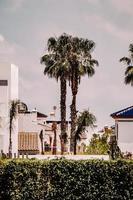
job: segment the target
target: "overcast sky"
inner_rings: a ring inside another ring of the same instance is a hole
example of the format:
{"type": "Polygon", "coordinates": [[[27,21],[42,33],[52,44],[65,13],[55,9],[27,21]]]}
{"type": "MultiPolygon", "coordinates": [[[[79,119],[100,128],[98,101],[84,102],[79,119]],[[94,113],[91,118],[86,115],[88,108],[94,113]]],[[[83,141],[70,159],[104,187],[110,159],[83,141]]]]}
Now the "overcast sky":
{"type": "MultiPolygon", "coordinates": [[[[99,67],[97,67],[95,75],[91,78],[83,78],[80,85],[77,100],[77,109],[81,111],[84,109],[89,108],[97,118],[97,123],[100,129],[105,125],[113,125],[114,122],[110,116],[111,113],[127,107],[133,105],[133,87],[124,85],[124,74],[125,66],[119,63],[119,59],[124,56],[128,56],[128,48],[130,43],[133,42],[133,11],[132,13],[133,4],[133,0],[0,0],[0,62],[9,62],[18,65],[19,69],[19,93],[20,99],[27,103],[30,109],[35,108],[44,113],[49,114],[55,104],[59,110],[59,99],[60,101],[59,84],[54,80],[48,79],[43,73],[44,66],[40,65],[40,58],[46,49],[47,39],[51,36],[58,36],[65,32],[72,35],[87,38],[92,40],[96,43],[96,47],[94,51],[93,55],[99,62],[99,67]]],[[[67,100],[68,112],[69,114],[69,106],[71,103],[71,96],[70,89],[68,89],[68,96],[67,100]]]]}

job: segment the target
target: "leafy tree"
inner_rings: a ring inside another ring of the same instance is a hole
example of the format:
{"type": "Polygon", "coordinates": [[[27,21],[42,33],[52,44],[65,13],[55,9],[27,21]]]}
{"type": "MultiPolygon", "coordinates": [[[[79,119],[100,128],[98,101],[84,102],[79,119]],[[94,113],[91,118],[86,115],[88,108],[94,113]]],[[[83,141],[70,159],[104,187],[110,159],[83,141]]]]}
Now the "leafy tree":
{"type": "Polygon", "coordinates": [[[66,44],[66,40],[62,36],[58,38],[56,38],[52,37],[48,39],[47,48],[48,46],[48,52],[43,55],[40,62],[45,64],[44,74],[49,76],[50,78],[54,78],[58,81],[59,78],[60,80],[60,90],[61,94],[60,101],[61,121],[61,138],[60,136],[61,142],[61,154],[65,153],[64,152],[64,146],[67,141],[66,124],[66,91],[67,93],[66,86],[66,78],[67,80],[69,70],[68,69],[69,67],[68,62],[66,59],[66,48],[65,50],[66,44]]]}
{"type": "Polygon", "coordinates": [[[93,114],[88,111],[90,110],[86,110],[80,114],[77,120],[77,127],[75,132],[74,141],[74,154],[76,154],[77,141],[80,141],[82,137],[82,133],[86,130],[86,127],[94,127],[95,121],[96,123],[96,118],[93,114]]]}
{"type": "Polygon", "coordinates": [[[112,130],[108,129],[105,129],[103,133],[99,134],[93,134],[92,139],[91,137],[90,143],[86,150],[86,153],[89,154],[107,154],[109,150],[109,146],[108,142],[109,138],[112,133],[112,130]]]}
{"type": "Polygon", "coordinates": [[[12,157],[12,136],[13,126],[13,122],[16,118],[18,111],[18,105],[20,105],[20,101],[18,100],[12,100],[10,103],[9,118],[9,157],[12,157]]]}
{"type": "Polygon", "coordinates": [[[123,158],[123,155],[118,145],[117,138],[115,134],[113,134],[110,136],[109,145],[109,151],[108,152],[110,159],[114,160],[119,158],[123,158]]]}
{"type": "Polygon", "coordinates": [[[131,84],[132,87],[133,85],[133,44],[130,44],[129,47],[129,57],[123,57],[120,59],[120,63],[121,62],[125,63],[127,67],[125,71],[125,84],[131,84]]]}

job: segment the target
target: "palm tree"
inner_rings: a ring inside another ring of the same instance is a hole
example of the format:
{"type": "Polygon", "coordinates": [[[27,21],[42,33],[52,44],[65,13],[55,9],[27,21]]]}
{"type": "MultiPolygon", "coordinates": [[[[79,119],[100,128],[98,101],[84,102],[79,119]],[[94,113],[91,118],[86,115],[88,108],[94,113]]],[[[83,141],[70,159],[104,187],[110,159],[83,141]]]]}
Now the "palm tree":
{"type": "Polygon", "coordinates": [[[72,103],[70,107],[71,111],[71,131],[70,150],[73,151],[74,149],[74,138],[76,127],[77,114],[76,103],[76,98],[78,91],[78,85],[79,87],[81,77],[87,74],[89,78],[90,77],[93,76],[95,72],[95,68],[94,70],[95,65],[98,66],[98,61],[92,58],[91,54],[94,49],[95,45],[96,44],[92,41],[87,39],[75,37],[73,37],[65,34],[59,37],[64,38],[67,42],[66,47],[65,45],[66,53],[66,60],[68,61],[69,69],[69,79],[71,87],[72,95],[72,103]]]}
{"type": "Polygon", "coordinates": [[[61,122],[61,137],[60,135],[61,143],[61,154],[65,153],[64,152],[64,145],[65,145],[67,141],[66,124],[66,91],[67,93],[66,86],[66,81],[68,74],[68,63],[66,59],[65,58],[64,47],[66,43],[66,41],[60,38],[56,38],[52,37],[48,39],[47,47],[48,45],[48,53],[42,56],[41,61],[42,65],[44,63],[46,67],[45,67],[44,71],[44,75],[48,75],[51,78],[56,78],[56,80],[60,79],[60,89],[61,93],[60,102],[61,122]]]}
{"type": "Polygon", "coordinates": [[[93,114],[88,111],[90,110],[86,110],[82,112],[79,116],[77,120],[76,126],[77,124],[77,126],[74,137],[74,155],[76,155],[77,140],[78,141],[80,141],[82,137],[82,133],[86,130],[86,127],[92,127],[93,129],[95,122],[96,124],[96,118],[93,114]]]}
{"type": "Polygon", "coordinates": [[[16,118],[18,111],[18,105],[20,105],[20,101],[18,100],[12,100],[10,103],[9,118],[9,156],[11,159],[12,155],[12,134],[13,126],[13,122],[16,118]]]}
{"type": "Polygon", "coordinates": [[[123,57],[120,59],[120,63],[121,62],[125,63],[127,67],[125,71],[125,84],[131,84],[132,87],[133,85],[133,44],[130,44],[129,47],[129,57],[123,57]]]}
{"type": "Polygon", "coordinates": [[[65,144],[66,134],[66,119],[65,121],[66,106],[65,101],[66,103],[66,79],[68,79],[71,86],[72,96],[72,103],[70,107],[71,109],[71,151],[73,151],[73,143],[76,127],[77,112],[76,107],[76,97],[78,90],[78,86],[80,82],[81,77],[88,73],[88,77],[91,77],[95,72],[94,68],[96,64],[97,66],[99,61],[92,59],[91,52],[94,50],[95,44],[93,41],[86,39],[75,37],[73,37],[64,33],[60,37],[56,38],[50,38],[48,41],[48,54],[45,54],[41,59],[41,63],[45,63],[46,67],[44,71],[44,74],[48,74],[51,78],[55,77],[58,81],[58,78],[60,78],[61,86],[61,138],[63,138],[65,144]]]}

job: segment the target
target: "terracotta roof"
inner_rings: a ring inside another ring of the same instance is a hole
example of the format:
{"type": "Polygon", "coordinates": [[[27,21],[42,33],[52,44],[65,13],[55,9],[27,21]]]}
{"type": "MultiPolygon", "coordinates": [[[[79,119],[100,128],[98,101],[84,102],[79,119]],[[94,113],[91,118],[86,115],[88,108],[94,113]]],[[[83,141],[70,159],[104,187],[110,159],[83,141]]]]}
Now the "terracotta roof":
{"type": "Polygon", "coordinates": [[[128,107],[119,111],[115,112],[116,113],[111,114],[111,117],[115,119],[116,118],[133,118],[133,106],[129,106],[131,107],[128,107]]]}
{"type": "Polygon", "coordinates": [[[19,132],[18,137],[18,149],[19,151],[26,150],[38,150],[38,133],[34,132],[35,133],[29,132],[19,132]]]}

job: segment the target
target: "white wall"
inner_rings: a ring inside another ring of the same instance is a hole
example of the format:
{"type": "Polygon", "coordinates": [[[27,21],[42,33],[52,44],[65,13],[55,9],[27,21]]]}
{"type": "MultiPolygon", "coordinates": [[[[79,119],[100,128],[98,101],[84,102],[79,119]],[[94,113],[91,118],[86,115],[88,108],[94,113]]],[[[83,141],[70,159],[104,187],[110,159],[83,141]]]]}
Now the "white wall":
{"type": "Polygon", "coordinates": [[[133,119],[130,119],[130,121],[126,120],[127,121],[118,121],[118,145],[120,148],[122,152],[127,152],[125,151],[132,152],[133,152],[133,119]]]}
{"type": "Polygon", "coordinates": [[[19,116],[19,121],[18,125],[19,123],[18,131],[21,132],[36,132],[38,131],[37,122],[37,113],[35,112],[31,112],[33,113],[20,113],[19,116]]]}
{"type": "MultiPolygon", "coordinates": [[[[11,100],[19,99],[18,98],[18,69],[16,65],[5,63],[0,63],[0,80],[6,80],[8,81],[8,85],[6,86],[1,86],[0,84],[0,151],[2,150],[6,153],[8,153],[9,145],[9,104],[11,100]]],[[[12,140],[13,144],[12,145],[13,149],[13,153],[17,153],[18,145],[18,124],[16,119],[14,122],[14,127],[12,133],[12,140]]]]}
{"type": "Polygon", "coordinates": [[[11,100],[18,99],[18,93],[19,95],[18,90],[18,67],[13,64],[11,64],[11,84],[10,88],[11,86],[10,97],[11,100]]]}

